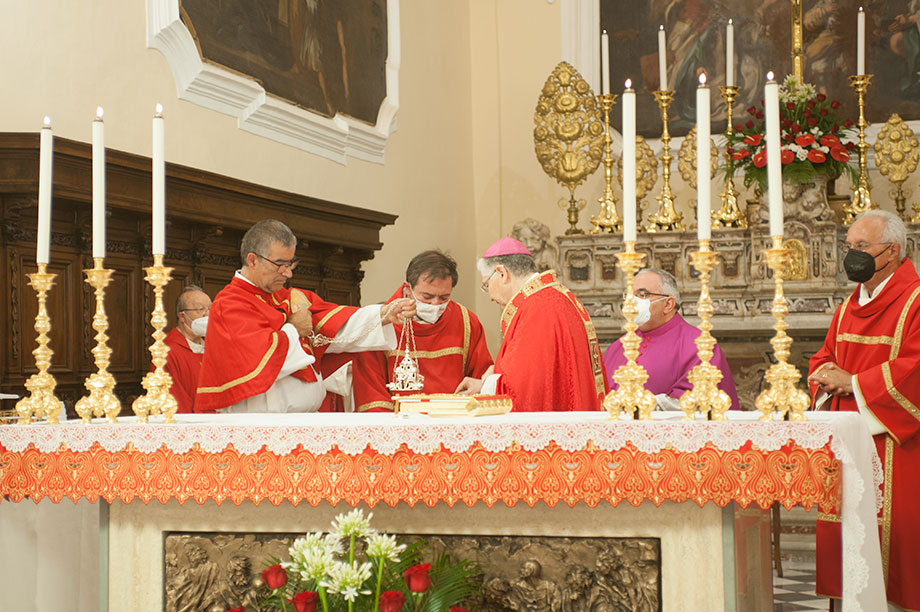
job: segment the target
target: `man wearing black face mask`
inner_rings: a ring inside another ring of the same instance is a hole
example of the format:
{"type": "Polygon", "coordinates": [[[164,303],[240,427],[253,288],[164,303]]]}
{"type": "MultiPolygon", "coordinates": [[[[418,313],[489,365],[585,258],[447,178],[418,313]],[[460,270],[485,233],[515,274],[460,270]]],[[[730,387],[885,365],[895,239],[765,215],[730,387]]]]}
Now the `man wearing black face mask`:
{"type": "MultiPolygon", "coordinates": [[[[847,233],[844,264],[848,278],[860,284],[835,313],[823,347],[811,358],[809,381],[816,408],[859,411],[871,430],[885,471],[884,506],[878,516],[883,564],[887,569],[887,598],[893,609],[920,610],[920,583],[915,577],[917,552],[920,548],[920,499],[916,480],[920,469],[920,316],[920,279],[911,260],[903,256],[906,246],[906,227],[896,215],[885,211],[871,211],[858,216],[847,233]]],[[[822,516],[817,525],[817,593],[833,597],[841,596],[840,521],[835,517],[822,516]]]]}
{"type": "MultiPolygon", "coordinates": [[[[453,258],[437,250],[428,250],[417,255],[410,262],[406,271],[406,280],[390,299],[411,298],[416,299],[416,313],[412,327],[419,370],[424,379],[423,393],[452,393],[465,376],[480,377],[493,363],[479,318],[465,307],[451,299],[451,294],[458,280],[457,265],[453,258]]],[[[402,356],[402,351],[373,351],[351,355],[353,378],[354,409],[359,412],[393,410],[391,394],[386,385],[391,380],[397,358],[402,356]]],[[[402,333],[402,325],[395,325],[394,329],[397,336],[402,333]]],[[[329,362],[331,367],[337,367],[338,362],[334,359],[329,362]]]]}

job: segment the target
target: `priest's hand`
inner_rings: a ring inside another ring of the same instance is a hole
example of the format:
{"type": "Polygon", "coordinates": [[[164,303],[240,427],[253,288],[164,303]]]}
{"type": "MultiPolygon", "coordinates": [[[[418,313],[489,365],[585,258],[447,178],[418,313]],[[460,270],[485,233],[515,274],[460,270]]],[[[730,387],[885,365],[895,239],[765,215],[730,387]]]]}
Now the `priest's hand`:
{"type": "Polygon", "coordinates": [[[293,313],[289,316],[287,322],[294,326],[300,337],[306,337],[313,331],[312,322],[312,315],[311,311],[304,309],[293,313]]]}
{"type": "Polygon", "coordinates": [[[408,298],[402,298],[381,306],[381,323],[403,324],[416,315],[416,303],[414,299],[408,298]]]}
{"type": "Polygon", "coordinates": [[[479,393],[482,388],[484,380],[476,378],[465,377],[458,386],[455,391],[455,394],[466,395],[473,395],[479,393]]]}
{"type": "Polygon", "coordinates": [[[817,384],[822,391],[831,395],[838,396],[852,394],[852,375],[833,363],[826,363],[810,376],[808,380],[812,383],[817,384]]]}

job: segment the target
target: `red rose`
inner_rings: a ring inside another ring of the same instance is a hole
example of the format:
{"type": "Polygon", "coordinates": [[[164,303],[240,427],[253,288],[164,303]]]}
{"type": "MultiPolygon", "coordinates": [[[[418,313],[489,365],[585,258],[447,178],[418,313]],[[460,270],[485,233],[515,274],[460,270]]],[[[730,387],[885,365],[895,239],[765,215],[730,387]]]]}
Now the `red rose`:
{"type": "Polygon", "coordinates": [[[309,591],[296,594],[290,601],[294,608],[295,612],[315,612],[317,608],[318,596],[316,592],[309,591]]]}
{"type": "Polygon", "coordinates": [[[426,563],[413,566],[407,569],[404,574],[404,578],[407,585],[411,591],[420,593],[426,591],[432,583],[429,574],[431,563],[426,563]]]}
{"type": "Polygon", "coordinates": [[[823,118],[823,116],[827,116],[828,112],[828,109],[826,108],[821,108],[820,110],[820,114],[823,118]]]}
{"type": "Polygon", "coordinates": [[[782,122],[782,127],[786,129],[789,129],[793,123],[792,120],[788,119],[784,119],[782,122]]]}
{"type": "Polygon", "coordinates": [[[855,143],[851,142],[846,142],[845,147],[847,151],[851,151],[855,149],[856,147],[855,143]]]}
{"type": "Polygon", "coordinates": [[[824,153],[817,149],[813,149],[808,152],[807,159],[813,163],[821,163],[825,161],[826,157],[824,153]]]}
{"type": "Polygon", "coordinates": [[[849,155],[847,151],[843,146],[838,145],[830,147],[830,154],[833,159],[840,162],[849,162],[849,155]]]}
{"type": "Polygon", "coordinates": [[[288,577],[285,571],[280,564],[275,564],[262,571],[262,579],[269,588],[274,590],[282,587],[286,585],[288,581],[288,577]]]}
{"type": "Polygon", "coordinates": [[[818,101],[822,101],[822,102],[826,100],[826,95],[822,93],[818,93],[817,96],[816,95],[818,101]]]}
{"type": "Polygon", "coordinates": [[[753,156],[752,160],[755,167],[760,168],[765,167],[767,162],[766,155],[766,151],[761,151],[753,156]]]}
{"type": "Polygon", "coordinates": [[[449,610],[449,612],[469,612],[467,609],[459,606],[451,606],[449,610]]]}
{"type": "Polygon", "coordinates": [[[803,116],[806,117],[806,118],[810,116],[811,114],[810,110],[806,109],[803,112],[803,116]]]}
{"type": "Polygon", "coordinates": [[[752,115],[754,115],[757,111],[757,109],[753,105],[749,107],[748,106],[747,112],[752,115]]]}
{"type": "Polygon", "coordinates": [[[754,123],[752,120],[748,120],[745,124],[745,128],[746,127],[750,129],[754,127],[754,123]]]}
{"type": "Polygon", "coordinates": [[[831,132],[834,133],[838,132],[840,128],[841,127],[837,124],[834,124],[831,129],[831,132]]]}
{"type": "Polygon", "coordinates": [[[751,145],[755,146],[760,145],[763,139],[763,135],[759,133],[745,137],[744,144],[751,145]]]}
{"type": "Polygon", "coordinates": [[[795,104],[791,102],[788,102],[786,105],[786,109],[789,110],[795,110],[795,104]]]}
{"type": "Polygon", "coordinates": [[[843,127],[845,128],[849,128],[853,126],[854,124],[854,122],[852,120],[848,119],[844,121],[843,127]]]}
{"type": "Polygon", "coordinates": [[[743,130],[743,128],[741,124],[735,124],[734,128],[736,132],[742,132],[743,130]]]}
{"type": "Polygon", "coordinates": [[[808,118],[808,124],[811,128],[812,127],[816,126],[819,120],[818,117],[813,116],[808,118]]]}
{"type": "Polygon", "coordinates": [[[731,158],[735,161],[739,161],[744,159],[750,155],[750,151],[746,149],[742,149],[732,154],[731,158]]]}
{"type": "Polygon", "coordinates": [[[762,111],[758,111],[755,116],[757,119],[761,119],[765,116],[764,115],[762,111]]]}
{"type": "Polygon", "coordinates": [[[813,109],[816,105],[816,101],[812,99],[807,102],[807,105],[809,109],[813,109]]]}
{"type": "Polygon", "coordinates": [[[840,105],[841,104],[837,101],[835,100],[831,102],[831,108],[833,109],[837,109],[840,105]]]}
{"type": "Polygon", "coordinates": [[[810,134],[806,133],[796,137],[794,142],[801,147],[806,147],[811,145],[815,142],[815,138],[810,134]]]}
{"type": "Polygon", "coordinates": [[[794,125],[790,126],[789,131],[795,134],[801,131],[802,127],[798,124],[792,124],[794,125]]]}
{"type": "Polygon", "coordinates": [[[406,600],[406,599],[402,592],[392,590],[383,592],[380,596],[379,605],[379,612],[400,612],[406,600]]]}
{"type": "Polygon", "coordinates": [[[835,145],[839,145],[840,143],[839,138],[833,135],[829,134],[821,137],[820,140],[820,144],[823,146],[833,147],[835,145]]]}
{"type": "Polygon", "coordinates": [[[793,162],[795,158],[795,154],[791,151],[787,149],[783,149],[781,152],[781,164],[786,165],[793,162]]]}
{"type": "Polygon", "coordinates": [[[784,134],[782,138],[785,141],[790,143],[794,142],[795,138],[793,134],[784,134]]]}

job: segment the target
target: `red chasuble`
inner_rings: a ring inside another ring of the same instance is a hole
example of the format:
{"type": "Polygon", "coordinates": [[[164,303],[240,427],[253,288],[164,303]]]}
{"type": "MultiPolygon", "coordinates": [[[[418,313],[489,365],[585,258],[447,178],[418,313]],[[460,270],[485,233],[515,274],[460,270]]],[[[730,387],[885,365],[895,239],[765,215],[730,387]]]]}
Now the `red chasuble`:
{"type": "MultiPolygon", "coordinates": [[[[414,323],[413,327],[420,374],[424,375],[424,388],[421,393],[453,393],[465,376],[479,378],[493,362],[485,340],[483,328],[478,318],[465,307],[451,300],[440,319],[434,324],[414,323]]],[[[356,411],[370,411],[393,410],[392,394],[385,385],[390,382],[397,358],[403,356],[404,351],[388,351],[371,351],[347,355],[345,361],[351,358],[353,365],[353,385],[356,411]]],[[[402,287],[390,298],[389,302],[402,298],[402,287]]],[[[401,337],[402,325],[393,324],[397,338],[401,337]]]]}
{"type": "Polygon", "coordinates": [[[513,411],[553,411],[598,410],[607,388],[600,347],[593,324],[585,308],[572,292],[558,281],[551,269],[528,281],[504,308],[501,322],[504,341],[496,359],[494,373],[501,374],[496,392],[513,397],[513,411]]]}
{"type": "Polygon", "coordinates": [[[186,338],[177,328],[173,328],[165,337],[164,342],[170,348],[164,368],[172,377],[171,393],[178,403],[178,413],[193,413],[193,406],[203,355],[192,351],[186,338]]]}
{"type": "MultiPolygon", "coordinates": [[[[250,397],[266,392],[277,379],[288,352],[288,336],[280,329],[291,314],[290,289],[282,289],[272,294],[268,294],[245,280],[235,277],[214,299],[209,315],[205,349],[194,408],[196,412],[207,412],[230,406],[250,397]]],[[[336,305],[324,301],[313,292],[302,290],[310,304],[314,331],[332,339],[358,307],[336,305]]],[[[307,338],[301,338],[303,349],[320,361],[327,345],[312,347],[307,338]]],[[[294,372],[294,376],[306,382],[318,381],[313,366],[294,372]]]]}
{"type": "MultiPolygon", "coordinates": [[[[811,358],[810,369],[812,373],[825,363],[832,362],[857,377],[858,386],[871,413],[880,421],[887,431],[874,437],[884,468],[884,506],[878,518],[883,567],[888,601],[908,610],[920,610],[920,580],[916,578],[917,561],[920,547],[920,436],[920,314],[920,280],[910,259],[905,258],[879,294],[863,307],[858,305],[859,288],[837,309],[823,347],[811,358]]],[[[817,530],[817,593],[840,598],[841,592],[841,536],[839,516],[819,515],[817,530]]],[[[832,398],[831,410],[857,410],[856,399],[851,395],[832,398]]],[[[812,386],[813,397],[818,395],[817,387],[812,386]]]]}

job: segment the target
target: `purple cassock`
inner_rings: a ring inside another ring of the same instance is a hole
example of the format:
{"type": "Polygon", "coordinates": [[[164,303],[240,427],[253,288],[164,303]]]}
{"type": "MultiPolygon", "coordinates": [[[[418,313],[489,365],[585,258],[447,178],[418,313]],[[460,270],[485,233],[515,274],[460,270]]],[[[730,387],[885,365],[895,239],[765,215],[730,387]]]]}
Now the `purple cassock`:
{"type": "MultiPolygon", "coordinates": [[[[646,388],[655,394],[665,394],[676,399],[692,388],[688,376],[692,368],[700,363],[694,341],[701,333],[699,329],[684,320],[678,313],[673,318],[660,327],[646,332],[636,330],[641,341],[637,363],[645,368],[649,375],[646,388]]],[[[731,409],[740,409],[734,382],[726,358],[717,344],[711,361],[724,375],[718,386],[732,399],[731,409]]],[[[622,344],[619,340],[612,343],[604,353],[603,360],[610,383],[611,390],[618,387],[613,380],[613,375],[618,367],[626,363],[622,344]]]]}

